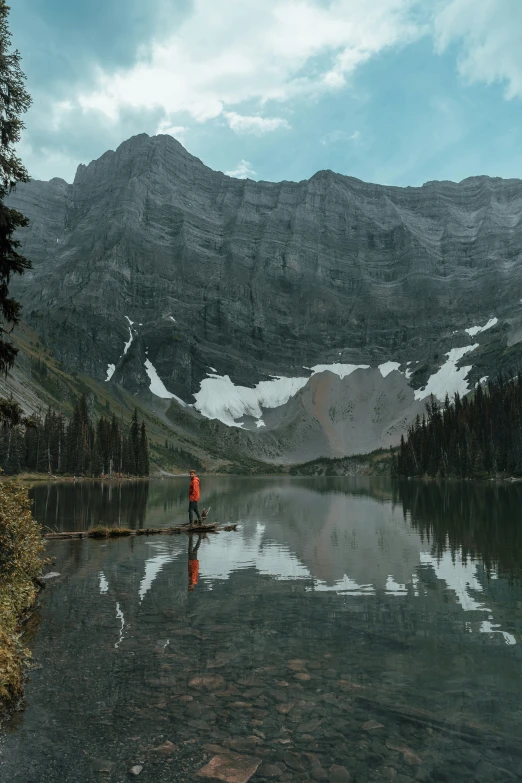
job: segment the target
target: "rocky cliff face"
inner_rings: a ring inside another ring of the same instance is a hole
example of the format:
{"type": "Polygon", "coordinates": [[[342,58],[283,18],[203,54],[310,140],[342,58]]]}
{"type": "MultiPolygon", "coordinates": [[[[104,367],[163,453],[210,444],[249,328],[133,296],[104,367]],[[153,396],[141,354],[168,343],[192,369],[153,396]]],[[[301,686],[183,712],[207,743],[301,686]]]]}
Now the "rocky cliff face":
{"type": "MultiPolygon", "coordinates": [[[[447,351],[479,343],[466,358],[469,382],[492,373],[498,364],[517,363],[522,332],[522,181],[475,177],[459,183],[433,181],[417,189],[374,185],[323,170],[307,181],[274,183],[236,180],[208,168],[169,136],[149,137],[142,133],[87,166],[80,166],[72,186],[58,179],[19,185],[10,202],[29,217],[32,225],[21,234],[23,248],[35,267],[15,288],[23,303],[25,317],[68,368],[80,370],[140,394],[154,393],[192,403],[209,373],[215,378],[228,376],[233,386],[251,387],[274,376],[309,376],[309,367],[339,364],[375,366],[392,362],[405,373],[413,390],[424,386],[446,361],[447,351]],[[492,328],[477,335],[463,331],[497,318],[492,328]]],[[[375,375],[368,371],[368,389],[373,388],[375,375]]],[[[287,410],[278,417],[282,427],[290,414],[287,410]]],[[[397,419],[391,413],[384,430],[397,419]]]]}

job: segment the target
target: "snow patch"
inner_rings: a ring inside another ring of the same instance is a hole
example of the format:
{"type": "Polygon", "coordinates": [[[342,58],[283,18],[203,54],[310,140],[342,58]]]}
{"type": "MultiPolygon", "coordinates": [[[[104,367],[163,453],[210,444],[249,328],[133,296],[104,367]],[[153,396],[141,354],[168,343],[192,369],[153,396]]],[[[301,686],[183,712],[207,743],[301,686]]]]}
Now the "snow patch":
{"type": "Polygon", "coordinates": [[[130,320],[129,316],[125,316],[129,324],[129,338],[128,342],[125,343],[124,350],[124,355],[126,355],[129,348],[132,343],[133,339],[133,334],[132,327],[134,324],[134,322],[130,320]]]}
{"type": "Polygon", "coordinates": [[[326,364],[316,365],[311,368],[312,374],[315,374],[327,371],[337,374],[341,380],[358,369],[370,369],[370,365],[359,365],[335,363],[333,364],[326,364]]]}
{"type": "Polygon", "coordinates": [[[106,382],[110,381],[114,373],[116,368],[114,364],[109,364],[107,370],[107,376],[105,380],[105,382],[106,382]]]}
{"type": "Polygon", "coordinates": [[[399,370],[400,364],[401,363],[389,361],[379,365],[378,369],[380,370],[382,377],[385,377],[393,371],[395,370],[399,370]]]}
{"type": "Polygon", "coordinates": [[[415,400],[421,400],[432,394],[442,402],[447,394],[451,398],[457,391],[461,396],[466,394],[469,390],[466,378],[473,365],[457,368],[457,364],[465,354],[476,349],[480,345],[476,343],[472,345],[452,349],[446,354],[447,360],[438,371],[430,377],[426,386],[422,389],[415,390],[415,400]]]}
{"type": "Polygon", "coordinates": [[[200,389],[195,395],[196,400],[194,407],[208,419],[217,419],[229,426],[244,427],[235,421],[247,415],[260,420],[262,416],[261,406],[268,408],[273,408],[284,404],[307,383],[308,378],[288,378],[282,377],[267,381],[261,381],[253,388],[241,386],[235,386],[228,375],[222,376],[215,375],[201,381],[200,389]]]}
{"type": "Polygon", "coordinates": [[[167,390],[163,382],[159,376],[155,368],[147,357],[144,364],[146,369],[147,374],[151,382],[148,389],[155,395],[164,399],[174,399],[185,408],[186,404],[183,400],[167,390]]]}
{"type": "Polygon", "coordinates": [[[498,322],[498,318],[494,317],[487,322],[484,326],[475,326],[465,329],[464,331],[471,336],[475,336],[477,334],[485,331],[495,326],[498,322]]]}
{"type": "Polygon", "coordinates": [[[260,420],[257,420],[256,424],[258,428],[266,426],[263,420],[262,419],[258,419],[260,420]]]}
{"type": "MultiPolygon", "coordinates": [[[[270,380],[260,382],[253,388],[235,385],[228,376],[211,375],[201,382],[199,391],[194,395],[196,399],[194,406],[201,414],[210,419],[217,419],[229,426],[244,427],[236,421],[247,415],[257,419],[262,419],[262,408],[275,408],[283,405],[307,384],[309,377],[294,377],[272,376],[270,380]]],[[[336,364],[315,365],[309,369],[312,375],[325,371],[329,371],[337,375],[342,379],[357,369],[369,369],[369,365],[336,364]]]]}
{"type": "Polygon", "coordinates": [[[405,372],[404,374],[406,379],[410,379],[413,373],[413,370],[409,368],[409,365],[413,364],[417,364],[417,362],[408,361],[406,364],[408,368],[405,372]]]}
{"type": "Polygon", "coordinates": [[[174,323],[177,323],[176,318],[175,320],[172,316],[168,316],[170,320],[174,323]]]}

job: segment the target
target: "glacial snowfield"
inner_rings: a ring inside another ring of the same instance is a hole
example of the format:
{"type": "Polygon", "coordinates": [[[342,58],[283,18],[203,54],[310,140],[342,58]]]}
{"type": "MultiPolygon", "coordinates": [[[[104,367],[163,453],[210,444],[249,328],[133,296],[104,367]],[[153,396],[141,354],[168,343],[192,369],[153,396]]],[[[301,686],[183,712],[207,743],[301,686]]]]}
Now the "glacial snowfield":
{"type": "MultiPolygon", "coordinates": [[[[259,381],[253,388],[234,384],[229,375],[220,375],[210,366],[206,377],[201,382],[194,403],[187,403],[168,389],[148,357],[143,364],[150,380],[149,391],[161,399],[173,399],[184,407],[193,407],[206,418],[219,420],[227,426],[244,428],[243,418],[250,417],[255,420],[257,428],[265,427],[264,411],[283,407],[309,383],[311,378],[322,373],[331,373],[342,380],[358,370],[371,370],[370,365],[337,363],[321,364],[302,368],[309,374],[295,377],[273,376],[268,380],[259,381]]],[[[431,375],[423,388],[414,390],[414,400],[421,401],[432,395],[441,403],[448,394],[451,399],[456,392],[462,396],[469,392],[468,375],[473,365],[458,366],[460,361],[479,347],[479,343],[475,342],[468,345],[452,348],[445,354],[446,360],[435,373],[431,375]]],[[[402,364],[392,360],[380,364],[377,368],[384,379],[394,372],[399,373],[409,380],[416,362],[412,360],[402,364]]],[[[498,318],[492,317],[483,325],[475,325],[462,330],[472,338],[498,325],[498,318]]],[[[125,315],[128,324],[129,335],[119,359],[126,355],[136,332],[135,322],[125,315]]],[[[117,365],[111,362],[108,366],[106,382],[111,380],[117,365]]],[[[480,382],[485,382],[488,377],[483,377],[480,382]]]]}

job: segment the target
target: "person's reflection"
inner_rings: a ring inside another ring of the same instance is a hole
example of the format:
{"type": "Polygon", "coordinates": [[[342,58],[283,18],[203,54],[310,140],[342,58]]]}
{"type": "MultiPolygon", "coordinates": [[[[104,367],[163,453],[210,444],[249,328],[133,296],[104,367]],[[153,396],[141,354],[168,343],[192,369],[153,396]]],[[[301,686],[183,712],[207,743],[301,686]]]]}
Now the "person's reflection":
{"type": "Polygon", "coordinates": [[[199,561],[197,557],[198,550],[202,540],[202,536],[198,534],[196,543],[194,547],[194,535],[189,535],[188,558],[188,590],[193,591],[195,586],[198,582],[199,570],[199,561]]]}

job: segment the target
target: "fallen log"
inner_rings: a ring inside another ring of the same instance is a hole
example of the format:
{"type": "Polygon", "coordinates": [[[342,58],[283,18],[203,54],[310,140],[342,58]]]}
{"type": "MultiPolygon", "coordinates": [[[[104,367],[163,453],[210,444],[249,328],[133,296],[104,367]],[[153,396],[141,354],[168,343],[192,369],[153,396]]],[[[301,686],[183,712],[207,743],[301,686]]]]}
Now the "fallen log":
{"type": "Polygon", "coordinates": [[[48,540],[67,539],[76,539],[93,538],[104,539],[137,536],[145,536],[162,534],[165,535],[174,535],[184,533],[188,534],[215,533],[222,531],[237,531],[237,523],[220,526],[217,522],[213,524],[197,526],[181,525],[164,528],[153,528],[133,529],[118,527],[108,527],[100,526],[84,531],[52,532],[44,534],[44,538],[48,540]]]}

